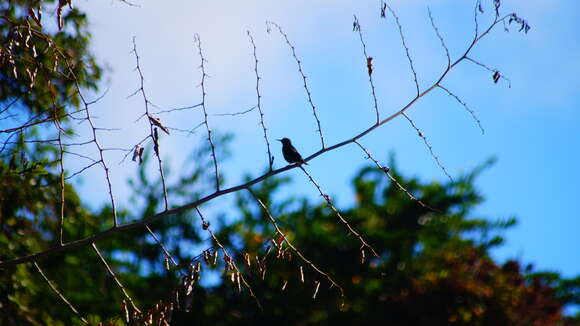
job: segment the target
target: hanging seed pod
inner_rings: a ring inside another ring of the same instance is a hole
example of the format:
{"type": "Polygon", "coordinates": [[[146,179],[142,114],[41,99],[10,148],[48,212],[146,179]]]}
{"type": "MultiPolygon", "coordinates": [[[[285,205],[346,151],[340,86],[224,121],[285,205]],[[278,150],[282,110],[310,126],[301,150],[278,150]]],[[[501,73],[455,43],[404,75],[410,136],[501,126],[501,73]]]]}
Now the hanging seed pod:
{"type": "Polygon", "coordinates": [[[320,281],[315,281],[315,290],[313,295],[312,298],[315,299],[317,295],[320,285],[320,281]]]}
{"type": "Polygon", "coordinates": [[[247,253],[245,253],[244,256],[244,261],[248,269],[252,268],[251,267],[250,255],[247,253]]]}
{"type": "Polygon", "coordinates": [[[209,265],[209,254],[207,250],[204,250],[203,253],[203,258],[206,264],[209,265]]]}
{"type": "Polygon", "coordinates": [[[237,272],[236,275],[236,281],[238,288],[238,293],[241,293],[241,276],[240,272],[237,272]]]}
{"type": "Polygon", "coordinates": [[[224,259],[225,266],[225,268],[224,266],[226,272],[230,270],[231,264],[231,258],[227,255],[224,254],[223,261],[224,259]]]}
{"type": "MultiPolygon", "coordinates": [[[[174,301],[179,307],[179,291],[173,291],[174,297],[174,301]]],[[[158,308],[158,304],[155,305],[156,309],[158,308]]]]}
{"type": "Polygon", "coordinates": [[[140,145],[135,145],[132,158],[132,161],[136,162],[137,160],[138,157],[139,159],[139,154],[141,147],[140,145]]]}
{"type": "Polygon", "coordinates": [[[188,296],[192,293],[193,289],[194,281],[195,280],[191,279],[187,281],[186,282],[186,296],[188,296]]]}
{"type": "Polygon", "coordinates": [[[193,278],[196,282],[197,281],[201,278],[200,277],[201,263],[198,261],[197,260],[193,273],[193,278]]]}
{"type": "Polygon", "coordinates": [[[195,268],[193,264],[189,264],[188,269],[188,275],[192,276],[194,272],[195,268]]]}
{"type": "Polygon", "coordinates": [[[372,57],[367,57],[367,65],[368,75],[371,76],[373,72],[373,67],[372,63],[373,59],[372,57]]]}
{"type": "Polygon", "coordinates": [[[130,316],[128,306],[126,300],[123,300],[121,304],[121,309],[125,318],[126,323],[129,324],[130,322],[130,316]]]}
{"type": "Polygon", "coordinates": [[[217,263],[218,253],[216,249],[213,254],[213,265],[215,266],[217,263]]]}
{"type": "Polygon", "coordinates": [[[261,276],[262,280],[265,280],[266,270],[265,266],[262,270],[262,274],[261,276]]]}

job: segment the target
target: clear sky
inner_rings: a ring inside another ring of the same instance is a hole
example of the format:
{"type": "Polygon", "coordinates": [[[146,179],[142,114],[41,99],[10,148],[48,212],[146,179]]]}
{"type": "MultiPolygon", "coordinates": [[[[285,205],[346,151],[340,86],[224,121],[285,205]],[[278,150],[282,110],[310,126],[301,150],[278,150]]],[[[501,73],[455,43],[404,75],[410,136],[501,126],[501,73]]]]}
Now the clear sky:
{"type": "MultiPolygon", "coordinates": [[[[201,102],[199,60],[192,38],[199,33],[207,61],[207,108],[211,114],[248,110],[256,104],[252,49],[245,31],[253,32],[260,61],[262,103],[270,139],[289,137],[306,157],[320,148],[318,135],[295,62],[279,33],[266,34],[265,20],[273,20],[285,28],[302,62],[328,145],[351,137],[373,122],[374,114],[365,62],[357,33],[352,32],[353,13],[359,18],[369,55],[373,57],[375,82],[381,116],[386,118],[414,96],[414,85],[393,18],[379,19],[379,1],[135,1],[140,7],[130,7],[116,1],[81,1],[76,4],[88,12],[96,57],[110,67],[103,88],[111,88],[95,108],[99,126],[123,128],[118,132],[103,133],[103,143],[111,147],[131,147],[145,136],[145,121],[133,123],[144,111],[141,97],[126,98],[139,87],[131,41],[135,35],[149,99],[166,110],[201,102]]],[[[444,84],[470,105],[484,125],[484,136],[465,109],[441,91],[434,91],[412,108],[409,115],[426,135],[444,166],[453,177],[470,170],[493,156],[499,161],[476,181],[476,185],[487,199],[475,213],[491,218],[516,216],[520,224],[506,234],[507,244],[494,253],[501,260],[516,258],[540,268],[560,271],[569,276],[580,273],[578,256],[580,216],[574,203],[578,200],[580,181],[577,171],[580,163],[578,96],[580,92],[579,2],[572,0],[503,0],[503,13],[516,12],[533,26],[527,35],[514,28],[508,34],[498,27],[472,54],[476,59],[499,70],[511,80],[511,89],[504,81],[494,84],[490,73],[466,62],[453,71],[444,84]]],[[[427,10],[428,4],[454,59],[463,52],[474,34],[473,1],[451,1],[402,0],[389,2],[399,14],[422,89],[431,84],[445,67],[446,57],[430,25],[427,10]]],[[[407,121],[401,116],[361,140],[383,164],[392,150],[403,173],[429,181],[447,178],[407,121]]],[[[231,160],[220,165],[229,185],[235,185],[247,171],[256,175],[266,167],[266,153],[256,111],[237,117],[209,116],[214,131],[235,134],[231,160]]],[[[353,202],[350,180],[362,165],[370,163],[354,145],[321,156],[310,163],[311,173],[343,207],[353,202]]],[[[206,137],[203,130],[188,138],[178,133],[163,138],[162,151],[174,175],[178,174],[186,153],[206,137]]],[[[115,191],[120,201],[126,203],[126,180],[135,168],[131,161],[118,166],[119,156],[113,153],[107,157],[111,162],[115,191]]],[[[168,125],[188,130],[203,120],[199,110],[158,116],[168,125]]],[[[294,187],[287,191],[316,198],[316,191],[297,170],[293,169],[294,187]]],[[[84,192],[107,194],[98,171],[84,177],[84,192]]],[[[486,12],[479,23],[484,27],[493,13],[492,1],[482,0],[486,12]]],[[[272,141],[276,167],[284,166],[278,142],[272,141]]],[[[93,195],[93,203],[107,200],[93,195]]]]}

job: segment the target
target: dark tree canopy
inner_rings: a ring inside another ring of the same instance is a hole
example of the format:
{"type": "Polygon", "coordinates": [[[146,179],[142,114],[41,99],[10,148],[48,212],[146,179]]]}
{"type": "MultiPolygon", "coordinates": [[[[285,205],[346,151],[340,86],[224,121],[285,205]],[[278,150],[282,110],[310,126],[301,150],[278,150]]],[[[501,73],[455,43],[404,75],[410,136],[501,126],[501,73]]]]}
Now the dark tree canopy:
{"type": "MultiPolygon", "coordinates": [[[[231,271],[224,270],[227,263],[221,255],[214,266],[213,255],[217,248],[207,248],[208,259],[194,257],[193,264],[200,262],[201,280],[223,274],[223,281],[214,286],[202,286],[195,281],[192,296],[173,312],[173,325],[205,324],[212,325],[271,323],[298,324],[368,324],[377,322],[399,325],[553,325],[562,322],[573,323],[561,313],[565,305],[577,303],[578,280],[566,280],[553,273],[539,273],[515,260],[497,264],[489,255],[489,249],[501,245],[501,231],[515,224],[515,219],[495,220],[472,217],[472,211],[483,199],[472,185],[484,166],[452,183],[425,182],[399,174],[394,166],[391,170],[402,185],[441,212],[437,215],[401,194],[397,186],[385,180],[384,171],[371,167],[363,168],[353,179],[357,204],[342,212],[379,252],[378,259],[367,252],[362,262],[358,242],[334,223],[336,216],[325,205],[305,198],[272,199],[291,179],[271,178],[252,190],[265,203],[287,237],[306,257],[334,279],[344,290],[345,298],[323,277],[289,250],[286,239],[280,237],[263,210],[245,192],[237,197],[237,210],[212,220],[211,226],[234,260],[245,261],[249,255],[250,264],[242,267],[263,307],[259,309],[245,289],[238,293],[238,286],[230,282],[231,271]]],[[[144,229],[100,242],[100,248],[139,306],[143,308],[161,304],[183,289],[177,285],[189,268],[185,265],[165,269],[163,252],[144,229]]],[[[93,322],[110,318],[119,322],[119,303],[124,299],[89,249],[84,248],[38,262],[49,276],[93,322]]],[[[52,206],[39,204],[50,201],[51,194],[37,189],[35,185],[59,177],[48,174],[16,181],[31,186],[23,188],[13,187],[14,179],[2,179],[3,246],[20,245],[23,252],[49,245],[56,237],[58,200],[52,206]],[[42,229],[33,229],[18,212],[43,219],[42,229]],[[37,242],[22,242],[30,232],[38,232],[37,242]]],[[[66,306],[53,304],[55,296],[30,264],[3,270],[2,325],[23,325],[39,323],[79,323],[66,306]]],[[[177,261],[190,261],[191,253],[186,249],[207,244],[198,217],[193,214],[180,214],[169,220],[151,225],[160,239],[166,240],[176,237],[191,244],[180,243],[167,246],[177,261]]],[[[64,229],[71,238],[89,234],[103,226],[89,222],[100,220],[84,208],[71,187],[66,187],[70,194],[66,209],[74,212],[77,218],[64,229]]],[[[161,204],[162,198],[147,190],[156,183],[148,181],[143,165],[141,178],[133,181],[136,198],[146,203],[140,211],[123,211],[123,218],[129,220],[141,217],[161,204]]],[[[191,178],[179,180],[172,188],[185,196],[199,196],[199,189],[191,189],[192,181],[212,180],[204,166],[191,171],[191,178]]],[[[192,156],[193,160],[207,155],[210,148],[203,148],[192,156]]]]}
{"type": "MultiPolygon", "coordinates": [[[[370,257],[361,263],[358,253],[360,249],[356,241],[333,223],[334,214],[324,206],[302,198],[273,201],[273,196],[288,179],[269,180],[255,190],[277,218],[284,232],[298,248],[337,280],[346,292],[343,306],[337,294],[322,277],[295,257],[290,259],[279,254],[274,242],[280,241],[267,218],[251,199],[240,196],[238,202],[242,216],[239,221],[223,229],[219,237],[233,239],[241,235],[245,243],[255,243],[254,247],[246,247],[252,257],[257,253],[262,256],[267,247],[274,248],[268,257],[268,270],[264,282],[256,282],[256,293],[265,299],[263,312],[252,311],[252,298],[232,294],[232,286],[226,282],[211,290],[198,302],[189,317],[201,324],[256,324],[267,320],[269,324],[361,324],[418,325],[552,325],[568,320],[562,314],[563,305],[575,302],[562,293],[573,294],[579,283],[558,278],[551,279],[532,273],[532,266],[522,267],[518,261],[509,261],[502,264],[492,261],[489,250],[501,244],[501,231],[514,225],[516,219],[496,220],[472,217],[472,211],[483,199],[472,184],[485,165],[453,183],[426,183],[394,173],[405,187],[443,213],[436,215],[401,194],[397,186],[384,180],[384,171],[371,167],[363,168],[353,180],[357,204],[353,207],[343,211],[354,226],[365,234],[367,241],[380,250],[378,258],[370,257]],[[318,281],[322,283],[316,297],[312,299],[318,281]],[[304,283],[299,272],[300,266],[304,267],[304,283]]],[[[283,252],[289,250],[282,239],[280,246],[283,252]]]]}

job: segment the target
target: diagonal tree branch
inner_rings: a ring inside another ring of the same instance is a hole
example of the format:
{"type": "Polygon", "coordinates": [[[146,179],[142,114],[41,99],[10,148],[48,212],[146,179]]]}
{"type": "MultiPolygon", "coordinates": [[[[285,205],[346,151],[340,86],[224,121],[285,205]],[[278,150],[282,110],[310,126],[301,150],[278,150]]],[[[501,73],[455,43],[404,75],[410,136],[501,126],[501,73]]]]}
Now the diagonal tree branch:
{"type": "MultiPolygon", "coordinates": [[[[81,246],[88,245],[99,239],[109,236],[115,233],[122,232],[132,229],[143,227],[145,225],[165,217],[194,208],[204,203],[225,195],[245,189],[262,181],[268,178],[298,167],[295,163],[278,169],[273,170],[244,183],[228,188],[219,190],[205,196],[195,201],[146,217],[141,220],[121,225],[118,225],[89,237],[69,242],[61,246],[49,248],[39,252],[11,259],[0,261],[0,268],[28,262],[35,261],[40,258],[81,246]]],[[[303,159],[307,162],[319,156],[347,145],[353,143],[398,117],[409,110],[421,99],[431,93],[434,89],[438,88],[441,83],[453,69],[466,59],[468,55],[479,41],[488,35],[491,30],[500,23],[507,19],[509,15],[498,17],[477,38],[472,41],[462,55],[443,71],[439,77],[433,84],[418,95],[413,98],[401,108],[382,120],[378,124],[374,124],[350,138],[344,140],[331,146],[323,148],[303,159]]]]}

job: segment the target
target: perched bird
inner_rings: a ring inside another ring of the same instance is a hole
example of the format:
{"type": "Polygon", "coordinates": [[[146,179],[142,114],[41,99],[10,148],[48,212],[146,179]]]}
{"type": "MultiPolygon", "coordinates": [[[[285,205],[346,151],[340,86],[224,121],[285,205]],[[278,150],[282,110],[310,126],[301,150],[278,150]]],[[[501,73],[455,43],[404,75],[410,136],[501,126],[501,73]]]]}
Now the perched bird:
{"type": "Polygon", "coordinates": [[[282,139],[278,139],[278,141],[282,142],[282,152],[285,159],[288,163],[308,164],[308,163],[304,161],[304,160],[300,154],[292,144],[289,138],[283,138],[282,139]]]}

